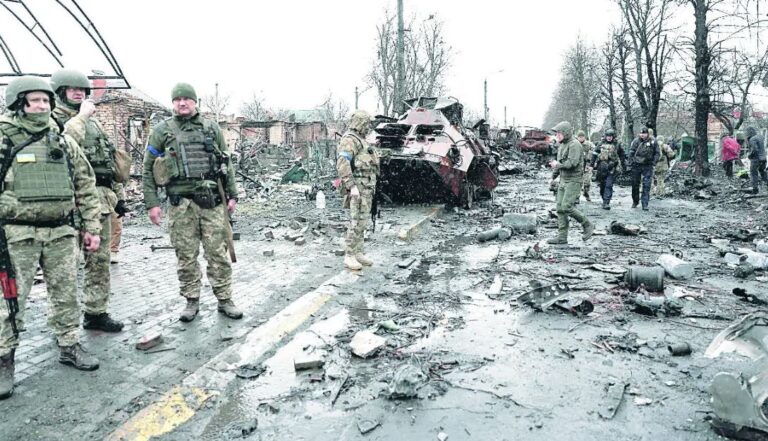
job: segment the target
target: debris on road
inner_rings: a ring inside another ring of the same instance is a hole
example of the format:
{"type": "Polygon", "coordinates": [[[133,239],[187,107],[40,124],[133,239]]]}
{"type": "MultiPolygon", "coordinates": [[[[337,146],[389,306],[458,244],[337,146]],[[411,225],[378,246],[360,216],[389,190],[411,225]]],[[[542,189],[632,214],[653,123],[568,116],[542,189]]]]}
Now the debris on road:
{"type": "Polygon", "coordinates": [[[142,351],[146,351],[162,343],[163,338],[160,332],[155,331],[144,335],[140,339],[136,344],[135,348],[142,351]]]}
{"type": "Polygon", "coordinates": [[[663,268],[659,266],[650,267],[640,266],[630,266],[625,274],[625,281],[630,289],[634,290],[642,286],[642,287],[648,291],[659,292],[664,292],[664,276],[665,272],[663,268]]]}
{"type": "Polygon", "coordinates": [[[389,386],[387,394],[387,398],[392,399],[406,399],[418,397],[418,390],[425,382],[427,378],[420,368],[410,364],[405,364],[399,368],[389,386]]]}
{"type": "Polygon", "coordinates": [[[362,358],[367,358],[375,353],[386,344],[386,338],[379,336],[368,330],[357,332],[350,343],[353,354],[362,358]]]}
{"type": "Polygon", "coordinates": [[[628,224],[623,223],[618,221],[612,221],[610,225],[610,230],[611,234],[630,236],[636,236],[646,233],[646,229],[640,225],[628,224]]]}
{"type": "Polygon", "coordinates": [[[324,358],[319,355],[303,355],[294,359],[294,370],[297,371],[313,369],[320,368],[324,366],[325,362],[324,358]]]}
{"type": "Polygon", "coordinates": [[[686,356],[692,354],[692,349],[690,345],[686,342],[677,342],[679,343],[668,344],[668,350],[672,356],[686,356]]]}
{"type": "Polygon", "coordinates": [[[693,277],[694,273],[694,269],[691,264],[673,255],[668,254],[664,254],[659,256],[656,263],[663,267],[667,274],[676,279],[689,279],[693,277]]]}
{"type": "Polygon", "coordinates": [[[622,403],[626,390],[629,385],[628,383],[621,381],[616,381],[618,382],[609,383],[606,388],[604,400],[603,399],[604,406],[599,409],[598,412],[599,416],[604,419],[612,419],[616,414],[622,403]]]}

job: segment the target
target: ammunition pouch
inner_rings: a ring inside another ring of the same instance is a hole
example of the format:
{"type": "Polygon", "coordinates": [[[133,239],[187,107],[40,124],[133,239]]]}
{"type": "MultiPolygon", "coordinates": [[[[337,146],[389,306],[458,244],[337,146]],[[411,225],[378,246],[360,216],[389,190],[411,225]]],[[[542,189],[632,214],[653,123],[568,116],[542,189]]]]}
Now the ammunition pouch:
{"type": "Polygon", "coordinates": [[[95,174],[96,182],[96,186],[106,187],[111,188],[114,181],[113,177],[109,175],[107,175],[97,174],[96,176],[95,174]]]}
{"type": "Polygon", "coordinates": [[[211,191],[200,193],[195,193],[192,198],[193,202],[201,208],[206,209],[211,209],[217,206],[222,203],[221,197],[211,191]]]}

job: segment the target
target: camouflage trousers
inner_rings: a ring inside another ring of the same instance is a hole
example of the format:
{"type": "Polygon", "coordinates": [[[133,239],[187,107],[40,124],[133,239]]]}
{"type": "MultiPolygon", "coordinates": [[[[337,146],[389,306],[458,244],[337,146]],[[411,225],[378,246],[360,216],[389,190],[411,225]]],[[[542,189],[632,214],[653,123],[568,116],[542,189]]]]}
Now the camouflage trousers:
{"type": "Polygon", "coordinates": [[[363,252],[364,234],[370,221],[373,196],[373,191],[361,190],[359,198],[350,198],[349,206],[350,210],[350,222],[345,239],[346,247],[345,251],[347,255],[352,255],[363,252]]]}
{"type": "MultiPolygon", "coordinates": [[[[80,323],[80,310],[77,299],[77,251],[78,241],[71,227],[46,228],[20,227],[31,234],[23,234],[18,241],[9,230],[21,228],[17,226],[5,226],[9,242],[8,246],[16,276],[20,314],[22,316],[39,264],[42,268],[47,290],[48,308],[48,325],[55,334],[59,346],[70,346],[79,342],[78,330],[80,323]],[[62,234],[63,229],[69,229],[69,234],[62,234]]],[[[18,340],[13,334],[6,306],[0,307],[0,355],[5,355],[18,346],[18,340]]]]}
{"type": "Polygon", "coordinates": [[[101,220],[102,229],[100,235],[101,242],[98,250],[94,252],[84,251],[84,280],[82,302],[83,312],[94,315],[105,313],[107,310],[111,288],[110,277],[110,248],[112,221],[110,215],[102,215],[101,220]]]}
{"type": "Polygon", "coordinates": [[[112,213],[110,217],[111,217],[111,226],[112,230],[111,239],[111,247],[110,245],[111,252],[118,253],[121,241],[122,231],[122,218],[119,218],[116,213],[112,213]]]}
{"type": "Polygon", "coordinates": [[[578,180],[572,180],[564,181],[561,177],[556,197],[556,209],[558,220],[558,232],[560,237],[567,237],[569,226],[569,217],[573,218],[585,227],[589,222],[583,214],[575,208],[575,202],[579,199],[582,182],[578,180]]]}
{"type": "Polygon", "coordinates": [[[593,171],[592,167],[588,166],[586,166],[584,170],[583,178],[582,183],[582,189],[583,193],[588,194],[590,190],[592,181],[593,171]]]}
{"type": "Polygon", "coordinates": [[[202,274],[198,260],[201,243],[207,264],[206,273],[214,294],[218,300],[231,299],[231,283],[232,269],[228,254],[227,241],[229,222],[225,213],[226,205],[222,204],[211,209],[203,209],[189,199],[181,198],[180,204],[169,209],[169,227],[170,238],[177,257],[177,271],[181,296],[190,299],[199,298],[200,294],[202,274]]]}
{"type": "Polygon", "coordinates": [[[660,195],[664,195],[666,191],[665,186],[665,178],[668,170],[655,170],[655,188],[653,191],[654,194],[660,195]]]}

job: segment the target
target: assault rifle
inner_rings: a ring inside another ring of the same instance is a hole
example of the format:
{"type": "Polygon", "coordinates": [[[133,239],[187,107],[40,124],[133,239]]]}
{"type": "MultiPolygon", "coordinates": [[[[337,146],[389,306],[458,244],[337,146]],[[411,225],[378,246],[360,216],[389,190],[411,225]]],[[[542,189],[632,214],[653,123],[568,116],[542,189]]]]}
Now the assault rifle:
{"type": "Polygon", "coordinates": [[[222,200],[227,219],[226,232],[226,236],[229,255],[232,263],[236,263],[237,261],[234,245],[231,216],[228,210],[228,203],[223,185],[223,180],[229,178],[226,166],[226,164],[222,163],[219,174],[216,180],[218,188],[219,194],[222,200]]]}
{"type": "MultiPolygon", "coordinates": [[[[9,319],[14,336],[18,338],[19,333],[16,321],[16,314],[19,313],[18,295],[15,270],[14,270],[9,251],[7,239],[4,229],[4,223],[0,221],[0,287],[3,292],[3,296],[7,306],[9,319]]],[[[33,143],[38,141],[44,137],[48,131],[45,131],[35,134],[24,142],[14,146],[9,138],[6,138],[5,144],[7,148],[4,156],[0,165],[0,182],[3,182],[14,158],[21,150],[33,143]]]]}

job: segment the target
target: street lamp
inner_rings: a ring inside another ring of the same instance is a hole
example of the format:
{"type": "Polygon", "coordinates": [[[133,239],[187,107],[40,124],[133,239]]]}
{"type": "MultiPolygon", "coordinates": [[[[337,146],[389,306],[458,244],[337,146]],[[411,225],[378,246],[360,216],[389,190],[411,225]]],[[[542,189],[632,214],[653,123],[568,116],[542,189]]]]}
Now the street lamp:
{"type": "Polygon", "coordinates": [[[499,70],[486,74],[484,81],[484,118],[487,124],[488,122],[489,114],[489,110],[487,100],[488,84],[487,80],[488,76],[494,75],[495,74],[504,72],[504,69],[499,69],[499,70]]]}

